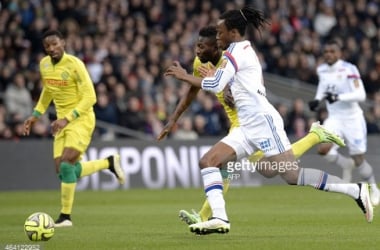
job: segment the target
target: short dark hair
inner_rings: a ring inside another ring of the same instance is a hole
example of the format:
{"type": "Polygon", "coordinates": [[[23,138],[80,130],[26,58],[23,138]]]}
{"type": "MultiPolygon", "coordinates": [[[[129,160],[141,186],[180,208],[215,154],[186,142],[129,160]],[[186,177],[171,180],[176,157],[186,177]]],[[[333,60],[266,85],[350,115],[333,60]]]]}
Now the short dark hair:
{"type": "Polygon", "coordinates": [[[215,26],[205,26],[207,27],[203,27],[199,32],[199,36],[211,38],[211,37],[216,38],[217,31],[215,26]]]}
{"type": "Polygon", "coordinates": [[[44,32],[42,38],[44,39],[49,36],[56,36],[60,38],[61,39],[63,39],[64,38],[61,32],[57,30],[48,30],[44,32]]]}
{"type": "Polygon", "coordinates": [[[325,43],[325,47],[327,45],[335,45],[341,50],[343,46],[340,40],[339,40],[335,38],[329,40],[325,43]]]}

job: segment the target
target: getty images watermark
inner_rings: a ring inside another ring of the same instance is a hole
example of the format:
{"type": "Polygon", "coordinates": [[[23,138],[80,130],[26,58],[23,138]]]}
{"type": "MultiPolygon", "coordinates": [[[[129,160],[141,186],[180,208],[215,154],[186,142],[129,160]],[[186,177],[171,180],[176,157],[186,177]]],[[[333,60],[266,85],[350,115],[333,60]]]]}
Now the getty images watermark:
{"type": "Polygon", "coordinates": [[[228,179],[232,180],[240,178],[242,172],[248,172],[253,173],[257,171],[271,171],[269,172],[275,171],[279,173],[283,173],[287,171],[293,170],[297,170],[299,168],[298,163],[300,161],[284,161],[276,162],[264,161],[252,162],[245,158],[240,161],[235,162],[231,161],[227,163],[227,167],[228,179]]]}

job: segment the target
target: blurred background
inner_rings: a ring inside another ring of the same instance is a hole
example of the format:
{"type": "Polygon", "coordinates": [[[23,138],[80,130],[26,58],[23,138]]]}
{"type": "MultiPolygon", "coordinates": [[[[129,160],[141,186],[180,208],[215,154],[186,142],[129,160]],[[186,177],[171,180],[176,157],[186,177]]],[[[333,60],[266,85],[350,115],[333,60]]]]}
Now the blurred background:
{"type": "MultiPolygon", "coordinates": [[[[340,39],[344,48],[344,58],[358,66],[367,92],[367,100],[363,105],[366,114],[368,133],[380,133],[380,29],[379,0],[336,1],[332,0],[281,0],[231,1],[217,0],[209,1],[185,0],[1,0],[0,12],[0,140],[26,140],[30,138],[50,138],[50,120],[55,118],[53,108],[33,128],[31,137],[22,137],[22,123],[31,113],[41,91],[41,83],[37,64],[44,55],[41,39],[42,32],[51,28],[61,30],[66,38],[66,52],[76,55],[85,62],[95,86],[98,100],[95,110],[98,121],[94,139],[108,141],[123,138],[132,138],[152,140],[160,131],[187,87],[170,77],[164,77],[163,72],[174,60],[178,60],[190,73],[199,29],[204,26],[214,24],[220,14],[227,10],[253,4],[263,11],[272,24],[259,34],[249,32],[248,38],[253,41],[262,64],[270,100],[275,104],[284,119],[289,135],[295,138],[304,136],[313,120],[323,120],[326,114],[323,108],[317,113],[308,112],[307,101],[313,99],[317,82],[315,69],[321,62],[321,50],[326,40],[334,37],[340,39]]],[[[219,137],[227,133],[229,126],[223,109],[212,94],[200,92],[196,100],[182,117],[170,137],[174,139],[189,140],[212,136],[219,137]]]]}

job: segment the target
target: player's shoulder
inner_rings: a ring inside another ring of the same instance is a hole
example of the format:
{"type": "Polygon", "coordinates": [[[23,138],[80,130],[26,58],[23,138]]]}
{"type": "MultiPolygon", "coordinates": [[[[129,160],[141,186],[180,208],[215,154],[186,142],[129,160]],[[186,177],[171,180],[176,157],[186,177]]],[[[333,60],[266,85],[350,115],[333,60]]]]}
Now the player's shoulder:
{"type": "Polygon", "coordinates": [[[79,58],[76,56],[71,54],[65,53],[64,56],[64,60],[68,62],[83,64],[83,61],[79,58]]]}
{"type": "Polygon", "coordinates": [[[348,69],[350,71],[357,71],[357,66],[347,61],[342,60],[341,62],[342,68],[348,69]]]}
{"type": "Polygon", "coordinates": [[[328,71],[328,67],[329,67],[327,63],[323,63],[319,65],[318,65],[316,70],[318,74],[323,73],[328,71]]]}
{"type": "Polygon", "coordinates": [[[47,55],[43,57],[40,61],[40,65],[43,65],[50,62],[51,60],[50,61],[50,56],[47,55]]]}

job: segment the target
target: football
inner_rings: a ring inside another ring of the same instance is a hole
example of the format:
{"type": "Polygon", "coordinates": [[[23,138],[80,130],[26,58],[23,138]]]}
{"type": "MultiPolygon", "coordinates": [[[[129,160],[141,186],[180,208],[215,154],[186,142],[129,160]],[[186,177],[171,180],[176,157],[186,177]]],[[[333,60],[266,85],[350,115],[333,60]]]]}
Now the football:
{"type": "Polygon", "coordinates": [[[47,214],[43,212],[36,212],[29,216],[26,220],[24,224],[24,230],[26,234],[31,241],[46,241],[52,238],[54,234],[54,222],[50,215],[47,214]]]}

